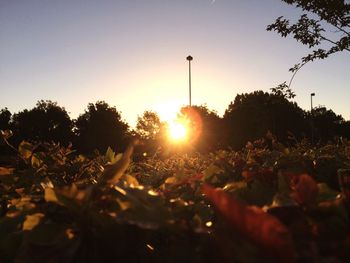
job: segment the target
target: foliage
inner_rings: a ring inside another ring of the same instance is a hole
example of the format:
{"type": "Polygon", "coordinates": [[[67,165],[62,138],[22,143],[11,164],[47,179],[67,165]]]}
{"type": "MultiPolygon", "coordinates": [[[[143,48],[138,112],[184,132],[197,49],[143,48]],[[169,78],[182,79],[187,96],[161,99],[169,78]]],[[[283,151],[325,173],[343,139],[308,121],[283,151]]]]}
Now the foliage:
{"type": "Polygon", "coordinates": [[[276,135],[278,139],[286,143],[288,139],[288,133],[293,135],[298,138],[301,138],[308,128],[306,124],[305,116],[303,110],[294,103],[289,101],[282,95],[278,93],[272,94],[266,93],[262,91],[256,91],[248,94],[241,94],[237,95],[234,101],[230,103],[229,108],[225,111],[224,118],[225,124],[229,132],[228,134],[227,143],[235,149],[240,149],[248,141],[253,141],[264,136],[269,131],[276,135]]]}
{"type": "Polygon", "coordinates": [[[341,130],[341,126],[343,126],[345,122],[345,120],[340,115],[336,115],[332,110],[329,110],[324,107],[317,107],[313,109],[312,113],[312,117],[313,123],[315,127],[315,133],[318,140],[325,141],[330,140],[333,138],[334,134],[343,135],[347,136],[345,135],[347,134],[342,134],[341,130]]]}
{"type": "Polygon", "coordinates": [[[102,152],[106,151],[108,147],[110,147],[115,150],[117,146],[124,146],[128,130],[128,125],[121,118],[121,114],[117,111],[115,107],[111,107],[105,102],[99,101],[94,104],[90,103],[87,107],[85,113],[79,116],[75,123],[75,132],[77,136],[77,145],[78,149],[84,152],[91,152],[96,149],[102,152]]]}
{"type": "Polygon", "coordinates": [[[273,88],[271,88],[271,93],[277,96],[280,96],[286,99],[292,99],[296,96],[295,94],[286,83],[287,82],[285,82],[273,88]]]}
{"type": "Polygon", "coordinates": [[[11,124],[13,130],[16,135],[14,138],[16,143],[18,143],[25,139],[35,142],[59,142],[67,146],[72,141],[73,137],[72,128],[74,128],[66,110],[62,107],[58,106],[56,102],[40,100],[33,109],[28,110],[26,109],[13,115],[12,117],[11,124]]]}
{"type": "MultiPolygon", "coordinates": [[[[303,261],[345,261],[349,256],[349,194],[348,185],[350,166],[350,141],[343,140],[338,143],[315,148],[306,142],[297,143],[294,147],[285,147],[276,141],[270,148],[262,140],[251,143],[238,152],[221,150],[207,154],[201,153],[181,154],[148,158],[139,162],[132,162],[132,152],[139,142],[134,140],[123,154],[116,154],[109,148],[104,156],[100,155],[88,157],[76,154],[70,147],[62,147],[56,144],[38,145],[23,141],[18,148],[18,161],[11,167],[0,167],[1,214],[0,221],[0,255],[3,262],[94,262],[99,261],[106,262],[119,260],[145,262],[185,262],[189,260],[196,262],[240,262],[303,261]]],[[[1,137],[6,140],[9,133],[2,130],[1,137]]]]}
{"type": "MultiPolygon", "coordinates": [[[[299,108],[297,104],[290,101],[296,94],[284,83],[271,89],[271,93],[265,93],[261,91],[245,94],[238,94],[228,107],[223,118],[205,105],[187,107],[183,107],[179,114],[179,118],[184,118],[189,126],[191,136],[187,139],[185,150],[199,151],[203,153],[229,147],[239,149],[247,143],[263,136],[268,132],[272,132],[281,143],[292,144],[295,139],[311,138],[311,122],[314,129],[314,141],[323,143],[336,137],[350,138],[350,122],[337,115],[332,111],[323,107],[315,108],[312,114],[299,108]]],[[[0,111],[0,125],[3,130],[13,129],[14,133],[8,141],[17,146],[24,140],[34,143],[45,142],[53,142],[68,146],[71,142],[74,148],[85,154],[92,154],[96,149],[103,153],[109,147],[114,150],[124,150],[129,137],[140,137],[143,141],[143,146],[137,148],[136,156],[141,159],[145,153],[153,156],[165,151],[170,152],[171,144],[165,145],[167,139],[167,123],[161,123],[158,116],[155,112],[147,111],[138,119],[136,130],[130,131],[128,125],[121,117],[121,113],[104,102],[90,103],[87,110],[75,120],[71,120],[65,109],[50,101],[38,101],[36,107],[13,114],[5,108],[0,111]]],[[[0,153],[6,155],[12,155],[15,151],[0,143],[0,153]]],[[[0,165],[8,162],[0,155],[0,165]]]]}
{"type": "Polygon", "coordinates": [[[7,108],[4,108],[0,110],[0,128],[1,130],[5,130],[10,129],[10,122],[12,114],[11,113],[7,108]]]}
{"type": "Polygon", "coordinates": [[[164,124],[161,123],[159,116],[155,112],[149,111],[145,111],[141,117],[139,115],[136,126],[136,130],[137,134],[139,134],[142,139],[149,140],[156,140],[160,133],[164,124]]]}
{"type": "Polygon", "coordinates": [[[191,123],[190,125],[192,129],[192,134],[194,134],[192,144],[195,149],[199,151],[206,152],[218,149],[223,147],[223,123],[222,119],[218,116],[217,112],[209,109],[206,105],[201,105],[188,107],[190,106],[183,107],[180,111],[182,115],[189,119],[191,123]]]}
{"type": "Polygon", "coordinates": [[[349,29],[350,25],[350,4],[343,0],[331,0],[327,1],[309,0],[281,0],[284,2],[302,9],[305,13],[301,15],[300,19],[295,24],[290,24],[289,20],[282,17],[277,18],[275,22],[267,27],[267,31],[275,31],[283,37],[291,35],[298,41],[310,48],[319,47],[306,56],[302,58],[302,62],[289,69],[293,72],[298,71],[304,64],[317,59],[323,59],[335,53],[343,51],[350,51],[350,33],[349,29]],[[322,46],[325,42],[327,44],[322,46]]]}

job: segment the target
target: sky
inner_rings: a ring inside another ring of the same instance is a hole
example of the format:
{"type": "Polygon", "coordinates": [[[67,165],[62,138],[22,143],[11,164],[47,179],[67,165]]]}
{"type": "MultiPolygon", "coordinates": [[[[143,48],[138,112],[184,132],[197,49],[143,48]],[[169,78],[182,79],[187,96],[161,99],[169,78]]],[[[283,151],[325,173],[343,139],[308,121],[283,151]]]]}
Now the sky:
{"type": "MultiPolygon", "coordinates": [[[[222,116],[237,94],[246,93],[256,90],[268,91],[284,81],[289,81],[291,74],[288,70],[310,51],[292,38],[282,38],[275,33],[266,31],[266,26],[282,15],[288,18],[297,18],[302,12],[278,0],[98,0],[0,0],[0,109],[6,107],[13,113],[34,107],[37,101],[42,99],[55,101],[69,112],[74,119],[84,112],[88,104],[103,100],[121,112],[122,116],[131,126],[135,125],[138,116],[146,110],[157,111],[164,121],[180,107],[188,104],[188,55],[193,56],[192,67],[192,104],[198,105],[205,104],[222,116]]],[[[291,87],[297,95],[294,100],[304,109],[310,110],[310,93],[315,92],[312,104],[326,106],[349,121],[350,117],[350,73],[350,52],[342,52],[327,59],[308,64],[298,72],[291,87]]]]}

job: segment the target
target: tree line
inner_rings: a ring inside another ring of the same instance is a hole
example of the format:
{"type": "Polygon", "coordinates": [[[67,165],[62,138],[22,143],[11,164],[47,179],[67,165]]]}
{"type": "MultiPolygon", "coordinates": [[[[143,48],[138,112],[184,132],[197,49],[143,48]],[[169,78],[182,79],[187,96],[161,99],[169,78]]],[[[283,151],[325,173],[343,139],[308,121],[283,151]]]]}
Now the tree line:
{"type": "MultiPolygon", "coordinates": [[[[194,131],[191,135],[193,140],[191,146],[197,150],[202,151],[230,148],[238,150],[245,146],[248,141],[254,141],[264,137],[268,140],[276,140],[285,144],[292,144],[303,139],[311,140],[311,135],[316,143],[324,143],[337,137],[350,138],[350,122],[326,107],[315,107],[312,112],[303,110],[294,102],[290,101],[291,95],[286,87],[273,88],[271,92],[256,91],[251,93],[239,94],[228,106],[222,118],[214,111],[209,109],[206,105],[187,107],[181,109],[180,114],[189,118],[194,131]]],[[[14,134],[9,140],[15,146],[24,140],[32,142],[55,142],[66,146],[72,143],[74,148],[83,153],[90,153],[96,150],[102,153],[109,147],[117,151],[122,151],[133,136],[142,138],[145,143],[144,151],[155,151],[163,146],[166,134],[166,123],[162,123],[156,112],[146,111],[139,117],[135,129],[131,129],[127,122],[123,120],[120,111],[103,101],[88,104],[87,109],[76,119],[72,120],[64,107],[59,106],[56,102],[42,100],[37,102],[36,106],[13,114],[6,108],[0,109],[0,130],[11,130],[14,134]]],[[[1,152],[7,151],[3,144],[1,152]]]]}

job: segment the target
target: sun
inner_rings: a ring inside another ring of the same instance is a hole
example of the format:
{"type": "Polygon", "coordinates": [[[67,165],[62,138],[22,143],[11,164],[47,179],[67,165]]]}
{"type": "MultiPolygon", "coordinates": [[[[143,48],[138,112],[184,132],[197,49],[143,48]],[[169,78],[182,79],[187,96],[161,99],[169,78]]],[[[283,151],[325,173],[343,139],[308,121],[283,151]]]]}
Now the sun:
{"type": "Polygon", "coordinates": [[[181,142],[186,141],[188,133],[188,128],[186,122],[179,120],[174,120],[169,122],[168,123],[168,134],[170,139],[174,142],[181,142]]]}

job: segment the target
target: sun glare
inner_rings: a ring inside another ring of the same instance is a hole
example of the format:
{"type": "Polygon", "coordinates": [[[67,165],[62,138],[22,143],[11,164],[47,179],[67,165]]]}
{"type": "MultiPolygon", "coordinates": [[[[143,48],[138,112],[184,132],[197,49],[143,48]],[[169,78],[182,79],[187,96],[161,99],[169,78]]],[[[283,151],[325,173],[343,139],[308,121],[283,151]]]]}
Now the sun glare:
{"type": "Polygon", "coordinates": [[[181,102],[175,100],[173,101],[169,101],[161,103],[155,106],[155,109],[154,109],[158,114],[161,120],[167,122],[173,122],[177,117],[177,115],[179,111],[182,106],[181,102]]]}
{"type": "Polygon", "coordinates": [[[188,131],[186,124],[184,122],[178,121],[174,120],[176,121],[169,122],[168,125],[168,131],[170,139],[176,142],[182,141],[186,140],[188,131]]]}

